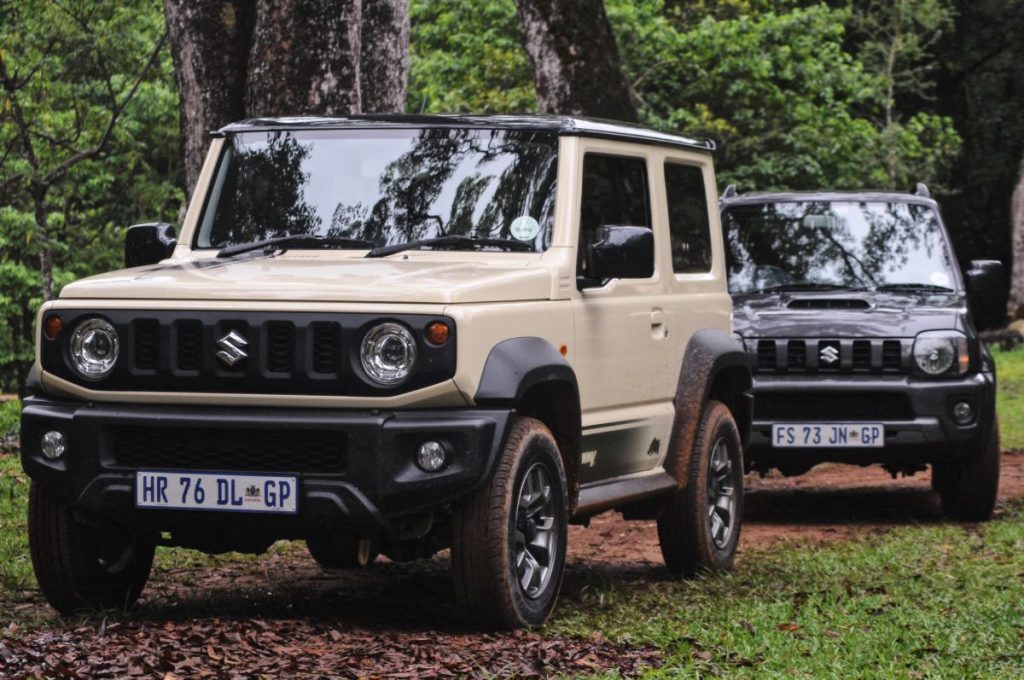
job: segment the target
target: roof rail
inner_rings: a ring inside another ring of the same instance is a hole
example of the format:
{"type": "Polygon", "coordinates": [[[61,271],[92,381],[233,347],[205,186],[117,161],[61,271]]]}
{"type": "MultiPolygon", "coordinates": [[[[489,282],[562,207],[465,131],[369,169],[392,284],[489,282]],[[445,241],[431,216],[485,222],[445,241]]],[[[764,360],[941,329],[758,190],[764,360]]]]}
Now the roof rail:
{"type": "Polygon", "coordinates": [[[735,184],[729,184],[725,189],[720,198],[723,199],[731,198],[737,196],[738,194],[737,188],[735,184]]]}
{"type": "Polygon", "coordinates": [[[919,181],[916,185],[914,192],[915,195],[925,198],[930,198],[931,196],[930,192],[927,185],[919,181]]]}

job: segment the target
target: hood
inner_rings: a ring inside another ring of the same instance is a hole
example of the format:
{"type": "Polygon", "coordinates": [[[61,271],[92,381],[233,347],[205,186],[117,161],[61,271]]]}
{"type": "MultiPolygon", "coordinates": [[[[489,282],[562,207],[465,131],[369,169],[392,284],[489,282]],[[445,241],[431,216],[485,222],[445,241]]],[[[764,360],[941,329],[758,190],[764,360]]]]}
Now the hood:
{"type": "Polygon", "coordinates": [[[553,275],[534,260],[517,259],[508,263],[398,259],[367,259],[292,252],[281,255],[243,258],[190,260],[117,271],[80,280],[65,287],[60,294],[62,299],[139,299],[342,302],[420,303],[433,304],[497,302],[550,299],[553,275]]]}
{"type": "Polygon", "coordinates": [[[830,337],[876,338],[881,337],[913,337],[923,331],[952,329],[963,330],[966,307],[964,296],[958,293],[942,294],[844,293],[829,292],[818,294],[786,294],[740,295],[734,297],[733,326],[735,331],[745,338],[830,337]]]}

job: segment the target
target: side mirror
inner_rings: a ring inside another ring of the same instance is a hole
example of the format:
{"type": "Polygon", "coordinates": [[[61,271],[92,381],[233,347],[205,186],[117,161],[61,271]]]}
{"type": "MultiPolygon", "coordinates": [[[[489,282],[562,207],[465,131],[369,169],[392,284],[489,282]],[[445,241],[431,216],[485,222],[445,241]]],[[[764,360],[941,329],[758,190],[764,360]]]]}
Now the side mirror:
{"type": "Polygon", "coordinates": [[[167,223],[147,223],[130,226],[127,232],[125,243],[125,266],[129,268],[157,263],[171,255],[177,243],[175,230],[173,226],[167,223]]]}
{"type": "Polygon", "coordinates": [[[967,302],[975,326],[980,330],[1002,327],[1006,320],[1006,304],[1007,290],[1004,269],[1000,261],[992,260],[976,260],[971,262],[970,267],[965,273],[965,283],[968,295],[967,302]]]}
{"type": "Polygon", "coordinates": [[[597,232],[597,240],[589,245],[585,254],[587,265],[587,276],[578,280],[579,289],[603,285],[608,279],[623,278],[650,278],[654,272],[654,237],[651,228],[634,226],[602,226],[597,232]]]}
{"type": "Polygon", "coordinates": [[[1003,293],[1005,285],[1004,269],[1002,263],[997,260],[973,260],[965,274],[965,284],[969,295],[973,297],[994,297],[999,296],[1003,293]]]}

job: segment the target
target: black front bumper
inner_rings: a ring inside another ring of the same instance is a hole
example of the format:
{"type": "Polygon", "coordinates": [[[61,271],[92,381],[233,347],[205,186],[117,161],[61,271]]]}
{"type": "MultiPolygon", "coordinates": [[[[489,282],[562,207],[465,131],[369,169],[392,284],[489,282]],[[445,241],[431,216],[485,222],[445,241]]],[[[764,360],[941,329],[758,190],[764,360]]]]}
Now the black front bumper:
{"type": "Polygon", "coordinates": [[[995,418],[995,374],[982,371],[961,379],[932,381],[901,376],[875,376],[765,375],[755,376],[753,390],[755,406],[749,454],[755,460],[806,460],[874,463],[925,463],[972,455],[982,450],[989,440],[995,418]],[[781,422],[799,424],[862,422],[879,423],[885,426],[885,446],[880,448],[818,449],[772,448],[772,424],[781,422]],[[975,418],[962,426],[953,420],[950,410],[957,401],[966,401],[974,407],[975,418]]]}
{"type": "Polygon", "coordinates": [[[506,433],[511,411],[495,409],[372,411],[164,406],[87,403],[32,397],[23,402],[21,458],[26,474],[53,493],[68,499],[76,510],[144,531],[188,531],[225,524],[230,531],[256,531],[280,538],[300,538],[324,527],[348,527],[371,533],[401,526],[403,519],[444,507],[474,491],[490,478],[506,433]],[[297,515],[215,513],[202,511],[135,508],[135,473],[137,469],[185,469],[203,471],[204,454],[232,462],[231,467],[211,463],[209,471],[294,474],[300,478],[297,515]],[[287,459],[265,463],[244,459],[247,441],[270,462],[278,441],[295,450],[296,442],[315,441],[321,444],[317,456],[290,465],[287,459]],[[451,461],[439,472],[425,473],[413,463],[416,450],[426,439],[442,439],[450,445],[451,461]],[[52,429],[63,433],[68,450],[58,460],[49,460],[41,454],[41,436],[52,429]],[[152,454],[162,456],[157,464],[148,464],[146,437],[151,432],[152,454]],[[178,455],[186,465],[174,464],[178,455]]]}

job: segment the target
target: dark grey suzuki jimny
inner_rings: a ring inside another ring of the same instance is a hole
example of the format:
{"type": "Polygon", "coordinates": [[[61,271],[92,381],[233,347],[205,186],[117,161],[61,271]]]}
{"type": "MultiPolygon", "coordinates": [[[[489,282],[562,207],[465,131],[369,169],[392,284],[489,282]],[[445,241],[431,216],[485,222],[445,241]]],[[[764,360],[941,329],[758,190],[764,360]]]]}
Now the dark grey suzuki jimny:
{"type": "Polygon", "coordinates": [[[734,331],[741,336],[754,367],[755,410],[747,464],[762,473],[777,467],[784,475],[797,475],[824,461],[883,465],[893,476],[932,469],[932,484],[949,516],[976,521],[990,516],[996,499],[1000,464],[999,430],[995,406],[995,366],[986,348],[979,342],[969,307],[996,293],[1003,282],[1000,262],[976,260],[962,277],[936,203],[921,184],[914,193],[781,193],[740,195],[730,186],[721,199],[722,222],[726,237],[729,286],[734,302],[734,331]]]}

